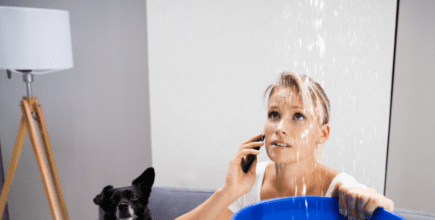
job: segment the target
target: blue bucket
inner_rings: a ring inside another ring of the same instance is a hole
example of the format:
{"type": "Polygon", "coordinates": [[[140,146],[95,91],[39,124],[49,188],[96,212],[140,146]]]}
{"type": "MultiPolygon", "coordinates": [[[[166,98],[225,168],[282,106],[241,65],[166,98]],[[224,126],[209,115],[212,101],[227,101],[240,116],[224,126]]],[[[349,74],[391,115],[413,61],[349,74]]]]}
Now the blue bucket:
{"type": "MultiPolygon", "coordinates": [[[[335,220],[348,219],[347,217],[340,214],[339,211],[338,199],[329,197],[307,196],[299,196],[295,197],[289,197],[265,200],[247,206],[240,210],[232,216],[231,220],[263,220],[296,219],[310,219],[335,220]]],[[[404,220],[406,219],[396,213],[390,211],[382,208],[377,208],[370,219],[404,220]]]]}

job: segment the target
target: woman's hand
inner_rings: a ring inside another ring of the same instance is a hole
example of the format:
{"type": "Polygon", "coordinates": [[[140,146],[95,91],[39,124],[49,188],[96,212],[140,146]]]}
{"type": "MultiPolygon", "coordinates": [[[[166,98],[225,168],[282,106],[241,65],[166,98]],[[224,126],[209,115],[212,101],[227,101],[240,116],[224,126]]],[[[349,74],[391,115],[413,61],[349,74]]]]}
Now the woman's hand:
{"type": "Polygon", "coordinates": [[[235,156],[231,159],[224,185],[219,189],[209,198],[204,202],[193,210],[177,218],[176,220],[206,220],[219,218],[222,219],[229,219],[233,212],[227,208],[241,196],[251,190],[255,182],[256,176],[256,171],[257,159],[255,159],[250,169],[247,173],[244,173],[242,169],[242,159],[246,157],[250,154],[257,155],[261,152],[252,148],[263,146],[263,142],[254,142],[261,137],[262,134],[253,137],[246,141],[240,146],[238,151],[235,156]]]}
{"type": "Polygon", "coordinates": [[[231,159],[226,177],[225,182],[222,188],[227,191],[238,197],[250,191],[253,186],[255,182],[256,176],[256,171],[257,159],[255,159],[249,171],[246,173],[243,172],[241,164],[242,163],[242,159],[246,158],[250,154],[257,155],[261,152],[252,148],[263,146],[264,142],[254,142],[262,136],[262,133],[253,137],[246,141],[240,146],[238,151],[235,156],[231,159]]]}
{"type": "Polygon", "coordinates": [[[383,208],[394,212],[394,202],[383,195],[376,192],[376,190],[372,188],[364,189],[360,187],[351,187],[345,186],[340,182],[338,182],[335,190],[331,197],[339,198],[339,207],[340,213],[350,218],[359,220],[360,219],[365,219],[366,216],[371,216],[376,209],[377,208],[383,208]]]}

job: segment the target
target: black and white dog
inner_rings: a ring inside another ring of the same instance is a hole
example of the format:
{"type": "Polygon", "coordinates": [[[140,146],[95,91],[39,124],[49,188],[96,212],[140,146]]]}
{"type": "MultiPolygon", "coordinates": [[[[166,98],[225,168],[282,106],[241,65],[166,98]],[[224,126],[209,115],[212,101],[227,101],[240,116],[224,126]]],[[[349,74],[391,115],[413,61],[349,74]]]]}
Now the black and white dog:
{"type": "Polygon", "coordinates": [[[151,188],[154,182],[155,174],[154,170],[151,166],[143,172],[139,177],[132,181],[132,186],[120,188],[114,188],[110,185],[106,186],[101,193],[94,198],[94,203],[100,206],[104,212],[104,220],[151,220],[151,215],[147,206],[149,197],[151,192],[151,188]]]}

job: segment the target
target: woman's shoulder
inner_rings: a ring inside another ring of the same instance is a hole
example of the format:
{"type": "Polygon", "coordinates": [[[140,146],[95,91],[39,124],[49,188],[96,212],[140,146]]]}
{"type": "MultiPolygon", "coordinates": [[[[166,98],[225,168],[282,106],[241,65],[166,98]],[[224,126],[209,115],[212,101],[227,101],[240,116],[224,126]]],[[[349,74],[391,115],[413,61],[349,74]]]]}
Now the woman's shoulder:
{"type": "Polygon", "coordinates": [[[322,194],[323,195],[327,195],[329,192],[334,179],[340,174],[340,171],[333,169],[322,164],[318,164],[320,165],[321,181],[323,183],[321,188],[322,194]]]}
{"type": "Polygon", "coordinates": [[[321,172],[323,178],[326,178],[326,180],[330,180],[331,182],[339,173],[340,175],[340,171],[336,170],[326,166],[327,165],[319,164],[320,168],[320,172],[321,172]]]}
{"type": "Polygon", "coordinates": [[[325,176],[326,179],[330,182],[334,181],[335,182],[342,182],[343,184],[351,186],[352,185],[357,185],[359,184],[354,177],[346,173],[335,170],[324,165],[322,165],[323,172],[325,176]]]}
{"type": "Polygon", "coordinates": [[[324,188],[327,189],[325,196],[333,196],[334,192],[336,192],[337,187],[341,186],[342,185],[351,186],[355,186],[363,188],[367,188],[365,185],[358,183],[354,177],[345,173],[338,171],[328,167],[325,166],[321,168],[324,170],[326,180],[325,183],[324,188]],[[342,184],[337,184],[339,182],[342,184]]]}

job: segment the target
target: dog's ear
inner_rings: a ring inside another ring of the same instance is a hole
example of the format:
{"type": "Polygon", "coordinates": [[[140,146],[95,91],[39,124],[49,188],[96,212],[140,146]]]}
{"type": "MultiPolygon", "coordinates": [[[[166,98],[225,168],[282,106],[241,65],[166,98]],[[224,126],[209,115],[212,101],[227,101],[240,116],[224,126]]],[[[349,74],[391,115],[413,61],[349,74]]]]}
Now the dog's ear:
{"type": "Polygon", "coordinates": [[[138,187],[138,188],[142,188],[142,186],[145,186],[151,188],[152,184],[153,185],[155,177],[155,173],[154,168],[150,167],[151,168],[146,169],[141,175],[132,182],[132,185],[138,187]]]}
{"type": "Polygon", "coordinates": [[[93,200],[96,205],[98,205],[104,209],[107,204],[110,203],[110,198],[113,192],[114,192],[113,187],[114,186],[109,185],[105,187],[104,187],[103,191],[94,198],[94,200],[93,200]]]}

